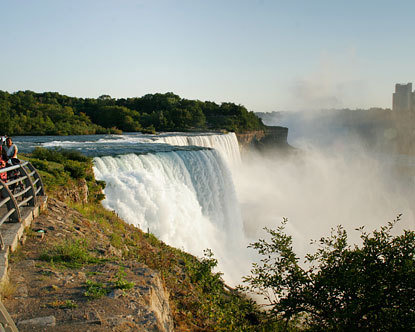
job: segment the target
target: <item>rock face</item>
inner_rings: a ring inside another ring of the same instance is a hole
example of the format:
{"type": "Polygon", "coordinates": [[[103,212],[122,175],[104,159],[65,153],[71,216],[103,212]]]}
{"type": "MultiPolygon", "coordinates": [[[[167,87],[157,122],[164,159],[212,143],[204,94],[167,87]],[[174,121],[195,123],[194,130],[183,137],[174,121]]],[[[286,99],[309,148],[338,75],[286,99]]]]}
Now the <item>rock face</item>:
{"type": "Polygon", "coordinates": [[[173,331],[173,323],[172,318],[170,312],[170,307],[168,299],[169,299],[169,295],[167,291],[158,276],[153,279],[149,301],[150,305],[150,310],[153,311],[159,322],[161,326],[161,331],[173,331]]]}
{"type": "Polygon", "coordinates": [[[265,131],[249,131],[251,132],[242,133],[238,133],[236,134],[241,151],[243,151],[253,147],[255,142],[259,141],[265,137],[265,131]]]}
{"type": "Polygon", "coordinates": [[[252,131],[245,133],[240,133],[236,134],[240,146],[242,151],[250,149],[260,149],[258,150],[277,148],[282,148],[289,147],[287,140],[288,134],[288,128],[284,127],[274,126],[267,126],[265,130],[259,131],[252,131]]]}
{"type": "Polygon", "coordinates": [[[57,198],[61,201],[69,201],[67,200],[77,203],[87,203],[88,201],[88,188],[87,183],[85,179],[80,179],[82,180],[79,180],[76,186],[72,188],[68,189],[69,188],[63,188],[63,190],[57,193],[57,198]]]}

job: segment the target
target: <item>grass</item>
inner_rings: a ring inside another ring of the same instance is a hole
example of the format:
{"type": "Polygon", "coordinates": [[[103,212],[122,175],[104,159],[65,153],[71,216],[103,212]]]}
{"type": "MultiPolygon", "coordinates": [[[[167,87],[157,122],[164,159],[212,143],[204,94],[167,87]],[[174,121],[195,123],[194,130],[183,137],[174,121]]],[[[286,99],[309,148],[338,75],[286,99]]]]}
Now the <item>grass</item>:
{"type": "Polygon", "coordinates": [[[95,264],[101,262],[102,260],[96,257],[91,255],[87,249],[87,245],[85,240],[78,239],[74,240],[72,239],[68,239],[54,246],[43,251],[40,256],[41,260],[56,264],[59,264],[71,268],[77,268],[85,264],[95,264]]]}
{"type": "MultiPolygon", "coordinates": [[[[110,280],[106,283],[94,281],[87,279],[85,283],[86,290],[83,295],[90,299],[98,299],[106,295],[115,289],[127,290],[131,289],[135,286],[135,282],[130,282],[125,279],[126,273],[123,267],[120,267],[115,277],[115,280],[110,280]]],[[[95,275],[95,273],[90,273],[90,275],[95,275]]],[[[103,272],[98,274],[103,275],[103,272]]]]}
{"type": "Polygon", "coordinates": [[[123,267],[121,267],[118,272],[116,276],[117,278],[115,282],[114,283],[114,288],[119,289],[127,290],[132,288],[136,285],[135,284],[134,282],[130,282],[125,279],[126,274],[123,267]]]}
{"type": "Polygon", "coordinates": [[[17,285],[16,284],[12,284],[9,280],[5,280],[1,285],[1,291],[2,297],[7,298],[9,298],[15,293],[17,289],[17,285]]]}
{"type": "Polygon", "coordinates": [[[25,235],[28,237],[36,237],[37,235],[37,233],[31,228],[26,228],[24,231],[25,235]]]}
{"type": "Polygon", "coordinates": [[[108,294],[110,290],[102,283],[89,280],[86,280],[86,290],[84,293],[85,296],[90,299],[98,299],[108,294]]]}
{"type": "Polygon", "coordinates": [[[48,307],[56,309],[56,308],[63,309],[68,309],[77,308],[78,306],[74,301],[70,300],[56,300],[52,302],[49,302],[47,305],[48,307]]]}
{"type": "Polygon", "coordinates": [[[21,245],[18,245],[18,246],[15,251],[10,253],[9,257],[10,263],[16,263],[24,260],[25,258],[26,260],[26,255],[24,251],[22,249],[21,245]]]}
{"type": "Polygon", "coordinates": [[[112,233],[110,236],[110,242],[112,246],[119,249],[123,247],[123,243],[122,238],[119,234],[115,233],[112,233]]]}

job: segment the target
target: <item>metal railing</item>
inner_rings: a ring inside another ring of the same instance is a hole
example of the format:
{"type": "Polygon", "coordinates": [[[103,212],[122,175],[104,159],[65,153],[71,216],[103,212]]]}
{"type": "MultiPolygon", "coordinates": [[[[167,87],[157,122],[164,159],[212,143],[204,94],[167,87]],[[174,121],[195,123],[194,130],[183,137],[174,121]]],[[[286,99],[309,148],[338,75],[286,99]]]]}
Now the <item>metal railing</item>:
{"type": "MultiPolygon", "coordinates": [[[[43,183],[37,171],[30,162],[22,161],[20,164],[8,167],[0,168],[0,174],[7,173],[7,181],[0,180],[0,227],[5,221],[16,222],[21,222],[22,216],[22,209],[26,207],[34,207],[38,205],[38,196],[44,196],[45,194],[43,183]]],[[[3,250],[3,240],[0,233],[0,246],[3,250]]]]}

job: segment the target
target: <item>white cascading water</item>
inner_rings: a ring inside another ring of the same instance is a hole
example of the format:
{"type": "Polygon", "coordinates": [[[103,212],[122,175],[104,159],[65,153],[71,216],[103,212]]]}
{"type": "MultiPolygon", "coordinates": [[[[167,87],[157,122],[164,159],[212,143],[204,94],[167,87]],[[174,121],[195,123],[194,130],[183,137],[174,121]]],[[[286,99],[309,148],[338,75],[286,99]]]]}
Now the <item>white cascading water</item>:
{"type": "Polygon", "coordinates": [[[209,135],[187,136],[181,135],[167,136],[159,137],[155,142],[161,142],[172,145],[181,146],[196,146],[212,148],[220,152],[222,157],[231,165],[236,165],[240,163],[241,159],[239,147],[237,139],[235,133],[230,133],[226,134],[213,134],[209,135]]]}
{"type": "Polygon", "coordinates": [[[95,177],[106,182],[104,206],[117,212],[120,217],[145,231],[149,230],[164,242],[199,256],[203,255],[203,249],[211,248],[219,261],[219,269],[224,272],[228,282],[236,281],[242,275],[237,263],[232,261],[232,257],[243,247],[243,224],[229,168],[216,150],[202,149],[194,151],[176,151],[137,155],[131,154],[114,157],[95,157],[94,162],[95,177]]]}
{"type": "MultiPolygon", "coordinates": [[[[113,135],[97,140],[93,138],[89,140],[54,140],[42,143],[42,147],[51,148],[60,147],[70,149],[77,149],[83,152],[93,151],[107,147],[120,147],[116,152],[128,149],[134,151],[137,147],[143,149],[142,152],[147,152],[143,146],[147,144],[149,148],[153,143],[160,144],[160,143],[175,146],[196,146],[216,149],[231,167],[241,163],[241,158],[237,138],[234,132],[225,134],[213,133],[194,134],[190,133],[164,133],[156,135],[145,135],[141,134],[125,135],[113,135]]],[[[109,151],[111,154],[113,151],[109,151]]]]}

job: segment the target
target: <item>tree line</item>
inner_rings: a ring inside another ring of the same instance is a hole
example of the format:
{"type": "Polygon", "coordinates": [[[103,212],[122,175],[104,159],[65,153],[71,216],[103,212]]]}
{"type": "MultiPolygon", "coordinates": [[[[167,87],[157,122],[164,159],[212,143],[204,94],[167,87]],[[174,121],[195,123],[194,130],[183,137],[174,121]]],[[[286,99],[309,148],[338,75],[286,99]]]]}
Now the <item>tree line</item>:
{"type": "Polygon", "coordinates": [[[72,135],[135,132],[154,133],[158,131],[224,130],[239,132],[264,129],[263,123],[254,113],[249,111],[243,106],[228,102],[219,104],[214,102],[185,99],[171,92],[165,93],[148,94],[142,97],[125,98],[115,99],[108,95],[103,95],[97,98],[81,98],[65,96],[55,92],[36,93],[32,91],[21,91],[10,93],[0,90],[0,133],[11,135],[72,135]]]}

